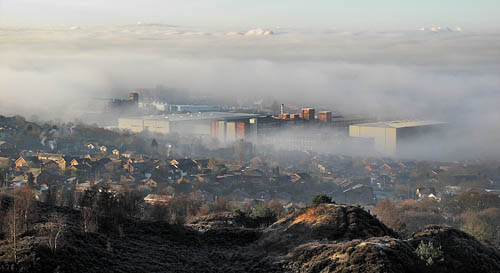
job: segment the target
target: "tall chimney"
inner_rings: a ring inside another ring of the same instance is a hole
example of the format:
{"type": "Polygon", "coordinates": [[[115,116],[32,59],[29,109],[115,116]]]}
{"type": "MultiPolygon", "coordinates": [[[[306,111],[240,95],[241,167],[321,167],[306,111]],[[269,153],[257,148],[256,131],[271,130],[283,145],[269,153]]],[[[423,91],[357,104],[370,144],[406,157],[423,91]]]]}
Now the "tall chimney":
{"type": "Polygon", "coordinates": [[[281,104],[280,109],[280,113],[282,116],[285,112],[284,106],[285,108],[284,104],[281,104]]]}

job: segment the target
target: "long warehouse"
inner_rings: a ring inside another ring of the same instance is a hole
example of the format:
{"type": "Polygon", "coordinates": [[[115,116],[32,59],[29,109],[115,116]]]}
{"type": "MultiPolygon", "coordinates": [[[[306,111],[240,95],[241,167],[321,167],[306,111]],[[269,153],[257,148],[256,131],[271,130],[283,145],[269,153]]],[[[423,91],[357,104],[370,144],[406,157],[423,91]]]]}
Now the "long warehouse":
{"type": "Polygon", "coordinates": [[[351,125],[349,128],[349,135],[352,137],[369,138],[374,140],[374,150],[385,155],[394,156],[403,154],[406,148],[405,146],[413,140],[417,139],[423,136],[431,134],[438,131],[445,123],[440,121],[428,120],[419,120],[415,121],[389,121],[351,125]]]}

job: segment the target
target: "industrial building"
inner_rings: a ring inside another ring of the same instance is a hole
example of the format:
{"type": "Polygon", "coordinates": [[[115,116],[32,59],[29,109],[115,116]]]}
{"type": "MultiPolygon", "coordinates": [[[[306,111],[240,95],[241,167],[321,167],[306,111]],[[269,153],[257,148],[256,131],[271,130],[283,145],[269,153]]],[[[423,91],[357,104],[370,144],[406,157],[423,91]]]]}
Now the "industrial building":
{"type": "MultiPolygon", "coordinates": [[[[315,109],[311,108],[303,108],[300,114],[296,114],[284,113],[284,107],[282,104],[279,116],[258,116],[247,119],[243,118],[230,120],[213,120],[211,123],[211,135],[218,138],[223,141],[233,141],[239,139],[243,139],[258,143],[266,144],[287,143],[309,143],[311,138],[307,132],[317,129],[323,130],[323,135],[330,135],[334,129],[336,135],[341,135],[348,136],[348,126],[352,124],[362,123],[369,120],[359,117],[344,117],[339,115],[333,116],[332,112],[328,111],[319,112],[319,119],[315,114],[315,109]],[[288,132],[288,134],[283,135],[283,132],[288,132]],[[322,129],[329,129],[326,132],[322,129]]],[[[308,148],[309,144],[303,146],[308,148]]]]}
{"type": "Polygon", "coordinates": [[[138,108],[139,102],[139,94],[137,93],[130,93],[129,96],[128,100],[122,99],[102,99],[105,101],[109,101],[108,106],[110,108],[118,109],[121,108],[129,109],[132,108],[138,108]]]}
{"type": "Polygon", "coordinates": [[[204,112],[202,113],[170,114],[166,115],[155,115],[135,117],[118,118],[118,128],[122,130],[128,130],[135,133],[147,131],[149,132],[166,134],[174,132],[180,133],[199,134],[203,134],[210,135],[212,132],[211,121],[218,121],[222,129],[221,130],[227,131],[227,124],[233,122],[240,120],[248,120],[259,115],[242,113],[220,112],[204,112]]]}
{"type": "Polygon", "coordinates": [[[368,120],[358,117],[345,117],[333,114],[329,111],[320,111],[316,117],[314,108],[303,108],[300,114],[292,113],[284,113],[284,106],[281,106],[281,113],[277,116],[227,112],[205,112],[181,113],[120,118],[118,120],[118,128],[122,130],[128,130],[136,133],[148,131],[147,132],[168,134],[173,132],[177,133],[201,135],[210,135],[225,143],[230,143],[237,140],[244,140],[256,143],[273,145],[279,147],[284,146],[291,149],[304,150],[310,150],[320,142],[324,142],[335,138],[348,136],[348,125],[365,122],[368,120]]]}
{"type": "Polygon", "coordinates": [[[405,145],[410,141],[417,138],[436,131],[445,124],[444,122],[429,120],[420,120],[418,121],[390,121],[358,124],[349,126],[349,135],[352,137],[369,138],[373,140],[374,146],[374,150],[385,155],[392,156],[402,155],[405,149],[405,145]]]}
{"type": "Polygon", "coordinates": [[[170,112],[177,112],[184,113],[189,112],[193,113],[198,112],[215,112],[220,111],[220,106],[212,105],[169,105],[169,108],[170,112]]]}
{"type": "Polygon", "coordinates": [[[169,104],[165,102],[158,102],[142,102],[138,104],[139,108],[148,109],[152,109],[163,112],[176,113],[187,113],[208,112],[217,112],[221,110],[221,106],[211,105],[183,105],[169,104]]]}

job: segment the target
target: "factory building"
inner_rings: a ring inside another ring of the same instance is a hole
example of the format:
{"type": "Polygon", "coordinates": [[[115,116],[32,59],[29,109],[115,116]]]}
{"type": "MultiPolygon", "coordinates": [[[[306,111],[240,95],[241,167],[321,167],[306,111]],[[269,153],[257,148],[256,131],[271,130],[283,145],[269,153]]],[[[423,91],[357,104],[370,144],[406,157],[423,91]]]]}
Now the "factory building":
{"type": "Polygon", "coordinates": [[[300,114],[285,113],[283,104],[281,105],[280,114],[277,116],[258,116],[248,119],[242,118],[230,120],[225,119],[221,120],[213,120],[211,124],[211,135],[218,138],[222,141],[231,141],[239,139],[244,139],[258,143],[265,142],[269,142],[273,138],[277,138],[281,139],[276,141],[282,141],[282,137],[278,136],[285,130],[303,130],[305,128],[312,129],[316,128],[331,129],[346,136],[348,135],[348,126],[352,124],[362,123],[368,121],[367,119],[358,117],[344,117],[338,115],[334,116],[331,111],[323,111],[319,113],[319,118],[315,117],[315,108],[303,108],[300,114]]]}
{"type": "Polygon", "coordinates": [[[315,109],[313,108],[303,108],[301,112],[301,115],[304,120],[312,121],[315,120],[315,109]]]}
{"type": "Polygon", "coordinates": [[[316,111],[312,108],[303,108],[300,114],[292,113],[285,113],[283,105],[278,116],[225,112],[206,112],[176,113],[161,115],[154,115],[118,118],[118,128],[122,130],[128,130],[135,133],[146,132],[167,134],[173,132],[182,134],[209,135],[217,138],[224,143],[229,143],[239,140],[244,140],[256,143],[283,146],[294,149],[307,150],[318,145],[318,140],[333,139],[348,135],[348,125],[367,121],[360,118],[348,118],[333,114],[329,111],[319,112],[319,117],[315,116],[316,111]]]}
{"type": "Polygon", "coordinates": [[[113,99],[107,100],[109,99],[104,99],[104,101],[108,101],[108,107],[112,109],[118,109],[129,110],[133,109],[138,108],[139,104],[139,94],[137,93],[130,93],[129,96],[128,100],[124,99],[113,99]]]}
{"type": "Polygon", "coordinates": [[[137,93],[130,93],[129,96],[129,101],[133,102],[134,104],[138,104],[139,102],[139,94],[137,93]]]}
{"type": "Polygon", "coordinates": [[[258,116],[253,114],[222,112],[204,112],[202,113],[174,114],[164,115],[155,115],[136,117],[118,118],[118,128],[122,130],[128,130],[137,133],[146,131],[150,132],[167,134],[172,132],[181,133],[213,135],[212,121],[217,121],[220,127],[219,131],[226,132],[228,131],[227,126],[231,128],[235,127],[237,125],[230,123],[242,120],[247,121],[251,118],[258,116]]]}
{"type": "Polygon", "coordinates": [[[323,111],[319,113],[319,120],[322,122],[331,122],[332,120],[332,112],[330,111],[323,111]]]}
{"type": "Polygon", "coordinates": [[[220,111],[220,106],[212,105],[170,105],[169,108],[170,108],[170,112],[177,112],[184,113],[189,112],[193,113],[200,112],[215,112],[220,111]]]}
{"type": "Polygon", "coordinates": [[[368,138],[373,140],[375,151],[390,156],[396,156],[404,154],[406,148],[405,146],[413,139],[435,132],[445,124],[444,122],[429,120],[422,120],[420,121],[392,121],[358,124],[349,126],[349,133],[350,137],[368,138]]]}
{"type": "Polygon", "coordinates": [[[224,142],[230,142],[235,140],[242,139],[256,143],[263,144],[271,144],[279,146],[287,146],[292,148],[301,147],[305,148],[315,146],[315,143],[318,138],[312,136],[312,130],[320,129],[324,137],[348,137],[348,126],[352,124],[367,122],[367,119],[356,117],[344,117],[338,115],[334,116],[331,111],[325,111],[319,112],[319,118],[315,116],[315,109],[311,108],[303,108],[300,114],[294,114],[286,113],[282,104],[279,116],[258,116],[248,119],[243,118],[230,120],[213,120],[211,123],[211,135],[224,142]]]}

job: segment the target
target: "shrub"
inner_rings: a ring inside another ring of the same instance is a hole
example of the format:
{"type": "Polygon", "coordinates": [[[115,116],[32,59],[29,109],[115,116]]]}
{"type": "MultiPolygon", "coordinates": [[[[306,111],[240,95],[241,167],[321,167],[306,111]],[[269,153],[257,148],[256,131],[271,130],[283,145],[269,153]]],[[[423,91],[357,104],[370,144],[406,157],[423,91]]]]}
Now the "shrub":
{"type": "Polygon", "coordinates": [[[376,208],[375,206],[374,212],[378,219],[380,220],[389,227],[399,232],[405,230],[405,225],[402,221],[402,215],[396,205],[391,200],[387,199],[383,199],[378,202],[376,208]]]}
{"type": "Polygon", "coordinates": [[[461,215],[461,219],[463,223],[461,227],[462,230],[472,235],[478,239],[482,241],[489,242],[498,242],[500,239],[499,235],[500,219],[500,208],[490,208],[484,210],[480,212],[469,211],[461,215]]]}
{"type": "Polygon", "coordinates": [[[332,203],[332,198],[324,194],[318,194],[320,195],[316,195],[312,200],[312,204],[315,206],[320,205],[318,204],[328,203],[332,203]]]}
{"type": "Polygon", "coordinates": [[[254,210],[250,216],[255,220],[256,220],[259,225],[263,225],[268,226],[270,225],[277,220],[277,215],[275,211],[271,208],[270,207],[265,205],[266,204],[262,204],[258,206],[254,209],[254,210]]]}
{"type": "Polygon", "coordinates": [[[435,262],[439,262],[444,260],[443,255],[443,253],[441,249],[441,246],[434,246],[432,242],[429,241],[427,244],[425,242],[421,241],[417,248],[416,247],[415,253],[421,260],[425,262],[427,266],[432,266],[435,262]]]}

